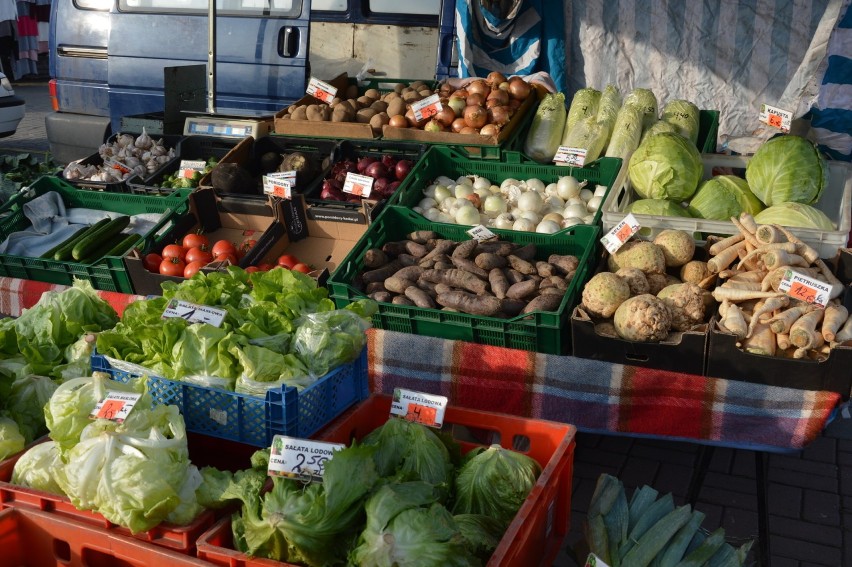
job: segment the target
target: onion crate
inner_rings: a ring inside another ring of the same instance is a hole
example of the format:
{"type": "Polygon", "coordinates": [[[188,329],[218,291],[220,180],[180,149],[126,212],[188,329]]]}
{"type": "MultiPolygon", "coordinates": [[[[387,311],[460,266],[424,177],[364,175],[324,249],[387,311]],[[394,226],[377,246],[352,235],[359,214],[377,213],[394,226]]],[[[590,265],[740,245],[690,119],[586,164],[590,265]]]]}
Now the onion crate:
{"type": "MultiPolygon", "coordinates": [[[[576,429],[572,425],[450,406],[446,409],[443,431],[458,440],[464,454],[477,447],[496,443],[506,448],[522,452],[540,464],[542,472],[487,563],[487,567],[543,567],[552,565],[570,526],[572,479],[576,429]]],[[[391,397],[383,395],[374,395],[323,430],[318,438],[327,442],[348,444],[354,439],[359,440],[389,420],[391,397]]],[[[217,565],[232,567],[272,567],[292,564],[250,557],[233,549],[230,518],[223,518],[198,539],[198,557],[217,565]]]]}
{"type": "MultiPolygon", "coordinates": [[[[189,210],[189,190],[181,190],[168,197],[135,195],[79,189],[57,177],[44,176],[31,185],[29,190],[15,195],[0,207],[0,241],[7,239],[12,233],[28,229],[32,225],[24,213],[24,204],[50,191],[58,192],[67,208],[84,208],[130,215],[149,213],[161,214],[161,220],[133,247],[155,248],[161,245],[168,227],[189,210]]],[[[104,256],[90,264],[5,254],[0,254],[0,276],[4,276],[72,286],[74,278],[90,280],[95,289],[133,293],[133,288],[122,257],[123,253],[117,256],[104,256]]]]}
{"type": "MultiPolygon", "coordinates": [[[[836,230],[824,230],[808,228],[788,227],[791,232],[815,249],[824,258],[834,258],[839,248],[845,248],[852,224],[852,164],[828,160],[829,176],[828,184],[814,207],[822,211],[836,225],[836,230]]],[[[643,229],[643,235],[649,232],[651,236],[664,229],[678,229],[698,234],[697,238],[705,239],[710,235],[731,235],[738,232],[732,222],[683,217],[634,214],[643,229]]],[[[638,198],[628,180],[611,192],[603,202],[603,231],[607,232],[624,218],[630,206],[638,198]]],[[[732,156],[716,154],[702,154],[704,169],[702,180],[707,180],[718,174],[732,174],[742,177],[750,159],[748,156],[732,156]]]]}
{"type": "MultiPolygon", "coordinates": [[[[351,406],[369,396],[366,347],[358,359],[335,369],[300,391],[293,387],[285,386],[269,390],[264,398],[217,388],[207,387],[146,374],[148,387],[156,403],[179,406],[188,431],[261,447],[269,447],[275,434],[306,438],[313,434],[351,406]]],[[[121,361],[111,361],[96,352],[92,357],[92,370],[108,372],[114,380],[125,382],[131,378],[145,374],[140,368],[131,366],[120,369],[121,361]]]]}
{"type": "MultiPolygon", "coordinates": [[[[579,260],[579,265],[558,309],[553,312],[537,311],[507,319],[380,302],[378,311],[372,318],[373,325],[378,328],[421,335],[493,345],[552,354],[566,354],[565,349],[570,348],[568,318],[586,278],[594,264],[599,235],[599,227],[579,225],[551,234],[492,229],[501,239],[521,245],[532,244],[537,246],[539,258],[552,254],[575,255],[579,260]]],[[[432,223],[413,211],[402,207],[388,206],[381,214],[338,267],[327,282],[331,297],[339,309],[367,296],[356,285],[356,278],[364,269],[366,251],[372,248],[380,248],[386,242],[401,240],[409,233],[419,230],[434,230],[444,238],[460,242],[470,238],[466,232],[470,226],[432,223]]]]}

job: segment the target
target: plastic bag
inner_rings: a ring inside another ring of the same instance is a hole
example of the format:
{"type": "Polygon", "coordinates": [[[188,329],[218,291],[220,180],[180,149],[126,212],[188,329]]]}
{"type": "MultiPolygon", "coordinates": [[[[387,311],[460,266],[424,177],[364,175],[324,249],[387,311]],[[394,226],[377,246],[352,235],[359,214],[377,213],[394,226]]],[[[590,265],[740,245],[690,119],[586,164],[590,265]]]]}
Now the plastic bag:
{"type": "Polygon", "coordinates": [[[594,116],[590,116],[580,121],[570,130],[566,130],[560,145],[572,148],[580,148],[586,150],[585,163],[589,163],[599,158],[605,147],[607,135],[607,129],[606,125],[598,122],[594,116]]]}
{"type": "Polygon", "coordinates": [[[563,93],[546,94],[534,116],[525,141],[523,151],[527,156],[539,162],[544,163],[552,161],[561,140],[566,121],[565,97],[563,93]]]}

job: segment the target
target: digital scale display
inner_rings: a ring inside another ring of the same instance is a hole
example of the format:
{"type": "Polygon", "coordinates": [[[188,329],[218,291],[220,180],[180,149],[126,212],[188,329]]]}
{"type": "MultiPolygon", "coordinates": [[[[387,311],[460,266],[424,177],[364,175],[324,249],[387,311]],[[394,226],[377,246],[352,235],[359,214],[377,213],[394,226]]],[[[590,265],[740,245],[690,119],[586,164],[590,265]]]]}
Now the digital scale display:
{"type": "Polygon", "coordinates": [[[191,117],[186,119],[184,131],[184,135],[201,135],[234,138],[243,138],[250,136],[257,138],[265,136],[269,133],[270,122],[259,120],[221,119],[216,119],[208,117],[191,117]]]}

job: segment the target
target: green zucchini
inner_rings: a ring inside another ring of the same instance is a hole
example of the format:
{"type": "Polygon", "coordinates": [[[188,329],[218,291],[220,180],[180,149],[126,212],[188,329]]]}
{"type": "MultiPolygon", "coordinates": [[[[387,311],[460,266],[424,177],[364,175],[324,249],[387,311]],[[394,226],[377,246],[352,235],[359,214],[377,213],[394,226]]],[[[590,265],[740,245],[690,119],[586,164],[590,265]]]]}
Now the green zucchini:
{"type": "Polygon", "coordinates": [[[126,215],[122,215],[111,220],[105,225],[98,230],[85,236],[75,244],[72,250],[72,257],[79,261],[92,255],[96,249],[98,249],[103,242],[118,234],[128,226],[130,222],[130,217],[126,215]]]}
{"type": "Polygon", "coordinates": [[[88,227],[87,230],[72,241],[68,243],[54,253],[53,260],[62,261],[66,261],[72,258],[73,247],[88,235],[98,231],[111,221],[109,220],[111,219],[105,218],[88,227]]]}
{"type": "Polygon", "coordinates": [[[83,226],[70,235],[70,236],[57,245],[41,255],[40,258],[45,259],[53,259],[55,253],[68,244],[74,242],[85,232],[91,227],[87,226],[83,226]]]}
{"type": "Polygon", "coordinates": [[[122,253],[141,240],[141,235],[134,233],[123,236],[119,242],[104,255],[110,256],[116,256],[122,253]]]}

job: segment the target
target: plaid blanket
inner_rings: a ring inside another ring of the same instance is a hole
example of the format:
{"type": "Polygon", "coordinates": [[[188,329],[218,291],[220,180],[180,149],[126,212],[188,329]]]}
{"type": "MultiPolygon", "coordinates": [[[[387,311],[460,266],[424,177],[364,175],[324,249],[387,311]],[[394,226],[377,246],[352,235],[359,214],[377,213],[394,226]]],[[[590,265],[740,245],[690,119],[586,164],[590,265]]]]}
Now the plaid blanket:
{"type": "Polygon", "coordinates": [[[800,450],[819,435],[840,398],[839,394],[777,387],[627,366],[567,356],[556,356],[372,329],[368,333],[368,350],[371,391],[391,394],[396,387],[447,396],[452,404],[472,408],[569,423],[584,431],[657,437],[764,451],[800,450]]]}
{"type": "MultiPolygon", "coordinates": [[[[37,303],[43,293],[47,291],[60,291],[70,286],[6,277],[0,277],[0,314],[16,317],[20,315],[24,309],[28,309],[37,303]]],[[[106,291],[98,291],[99,296],[112,305],[120,317],[125,307],[142,296],[106,291]]]]}

